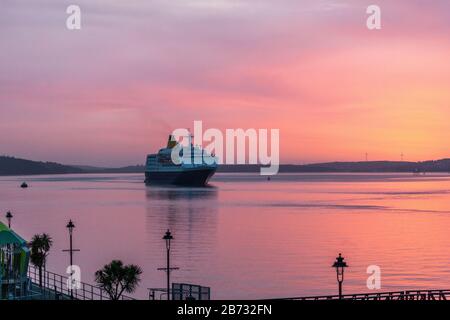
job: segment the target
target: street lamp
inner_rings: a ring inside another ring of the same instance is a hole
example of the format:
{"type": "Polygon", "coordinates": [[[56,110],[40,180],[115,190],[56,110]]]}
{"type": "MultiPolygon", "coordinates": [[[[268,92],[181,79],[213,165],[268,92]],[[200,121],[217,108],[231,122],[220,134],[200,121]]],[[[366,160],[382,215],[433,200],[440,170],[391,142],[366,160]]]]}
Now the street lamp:
{"type": "MultiPolygon", "coordinates": [[[[72,271],[73,261],[73,252],[77,251],[81,251],[78,249],[73,249],[72,235],[74,230],[75,226],[71,219],[70,219],[67,225],[66,226],[69,232],[69,239],[70,241],[69,250],[62,250],[65,252],[69,252],[70,260],[70,267],[71,277],[73,274],[73,269],[72,271]]],[[[70,288],[70,294],[72,300],[73,298],[73,283],[71,283],[70,288]]]]}
{"type": "Polygon", "coordinates": [[[342,299],[342,283],[344,279],[344,271],[346,267],[348,267],[347,263],[343,261],[345,260],[344,259],[341,255],[341,253],[339,253],[339,255],[336,259],[336,260],[332,266],[333,267],[336,269],[337,279],[339,287],[339,299],[342,299]]]}
{"type": "Polygon", "coordinates": [[[170,300],[170,253],[171,241],[173,238],[169,229],[168,229],[165,234],[163,238],[163,241],[164,239],[166,243],[167,255],[167,300],[170,300]]]}
{"type": "Polygon", "coordinates": [[[170,230],[168,229],[165,234],[163,238],[161,239],[164,239],[166,243],[167,252],[168,251],[170,251],[171,241],[173,239],[173,235],[172,237],[170,230]]]}
{"type": "Polygon", "coordinates": [[[72,242],[72,238],[73,230],[75,227],[75,226],[71,219],[70,219],[66,227],[69,231],[70,245],[69,251],[70,255],[70,264],[72,267],[73,263],[73,255],[72,242]]]}
{"type": "Polygon", "coordinates": [[[11,228],[11,220],[13,217],[12,213],[9,211],[6,213],[6,217],[8,221],[8,228],[11,228]]]}
{"type": "Polygon", "coordinates": [[[173,270],[177,270],[180,268],[176,267],[170,267],[170,256],[171,240],[173,240],[173,236],[171,234],[170,230],[167,230],[165,234],[162,239],[165,240],[166,244],[167,254],[167,267],[165,268],[158,268],[158,270],[162,270],[167,272],[167,300],[170,300],[170,272],[173,270]]]}

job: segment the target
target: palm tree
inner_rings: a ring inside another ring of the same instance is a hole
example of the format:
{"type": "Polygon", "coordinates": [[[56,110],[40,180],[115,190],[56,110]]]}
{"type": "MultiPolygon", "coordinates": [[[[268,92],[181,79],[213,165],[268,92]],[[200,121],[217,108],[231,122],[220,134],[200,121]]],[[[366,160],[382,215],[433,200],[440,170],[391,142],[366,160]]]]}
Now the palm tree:
{"type": "Polygon", "coordinates": [[[34,235],[30,243],[31,249],[30,257],[31,263],[38,267],[39,271],[39,286],[42,287],[42,269],[45,268],[46,262],[47,257],[50,249],[53,243],[52,238],[48,234],[44,233],[42,234],[38,234],[34,235]]]}
{"type": "Polygon", "coordinates": [[[106,265],[95,273],[95,279],[99,286],[106,291],[112,300],[119,300],[123,292],[130,293],[135,291],[141,279],[140,278],[142,271],[139,266],[130,264],[124,266],[122,261],[118,260],[113,260],[111,263],[106,265]]]}

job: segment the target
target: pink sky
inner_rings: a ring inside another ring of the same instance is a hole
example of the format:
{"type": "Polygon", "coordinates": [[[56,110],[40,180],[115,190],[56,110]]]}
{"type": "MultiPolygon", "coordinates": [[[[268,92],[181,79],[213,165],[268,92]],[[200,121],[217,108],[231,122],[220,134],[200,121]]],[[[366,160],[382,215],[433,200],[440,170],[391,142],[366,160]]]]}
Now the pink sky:
{"type": "Polygon", "coordinates": [[[449,157],[450,115],[450,2],[443,0],[429,1],[409,0],[387,1],[343,0],[304,1],[300,0],[245,0],[63,1],[57,0],[27,1],[2,1],[0,13],[0,154],[66,163],[114,166],[143,163],[146,155],[164,145],[168,134],[175,128],[192,126],[194,120],[202,120],[205,128],[280,128],[281,162],[300,163],[339,160],[359,161],[368,151],[370,160],[399,160],[403,151],[406,160],[422,160],[449,157]],[[65,28],[66,6],[77,3],[82,9],[82,30],[70,31],[65,28]],[[366,27],[366,6],[377,3],[382,9],[382,30],[370,32],[366,27]]]}

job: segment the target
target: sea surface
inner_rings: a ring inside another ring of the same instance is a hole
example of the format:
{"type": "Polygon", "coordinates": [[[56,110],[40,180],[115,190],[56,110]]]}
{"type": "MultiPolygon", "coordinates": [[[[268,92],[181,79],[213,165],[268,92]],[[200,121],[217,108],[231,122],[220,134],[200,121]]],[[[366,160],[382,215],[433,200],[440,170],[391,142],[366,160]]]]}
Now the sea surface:
{"type": "Polygon", "coordinates": [[[165,273],[156,269],[165,266],[165,244],[162,237],[168,228],[173,234],[172,265],[181,268],[172,273],[172,281],[210,286],[213,299],[247,298],[252,299],[337,294],[336,273],[331,267],[338,253],[342,253],[349,266],[345,272],[344,293],[370,292],[366,285],[368,266],[375,265],[381,267],[381,289],[375,291],[418,289],[450,289],[450,174],[416,176],[409,174],[386,173],[382,174],[280,174],[268,180],[256,174],[216,174],[206,188],[146,187],[141,174],[107,174],[0,177],[0,219],[5,222],[4,215],[8,209],[13,212],[12,228],[28,241],[34,234],[46,232],[52,236],[54,243],[49,255],[47,269],[63,275],[69,262],[68,253],[61,251],[69,247],[68,234],[65,226],[70,218],[75,222],[74,246],[82,251],[75,253],[74,263],[81,267],[82,281],[94,284],[94,272],[113,259],[142,266],[143,271],[140,287],[132,296],[144,299],[148,297],[148,288],[165,287],[165,273]],[[27,189],[18,188],[23,180],[31,186],[27,189]]]}

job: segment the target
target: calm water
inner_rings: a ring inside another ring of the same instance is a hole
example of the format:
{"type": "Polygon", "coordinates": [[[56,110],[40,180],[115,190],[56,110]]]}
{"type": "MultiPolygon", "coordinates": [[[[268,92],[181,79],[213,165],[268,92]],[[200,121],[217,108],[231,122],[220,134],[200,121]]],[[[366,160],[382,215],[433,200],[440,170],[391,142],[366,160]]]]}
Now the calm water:
{"type": "Polygon", "coordinates": [[[68,248],[68,238],[65,225],[70,217],[75,221],[74,245],[82,251],[75,254],[75,261],[82,269],[82,280],[92,283],[94,272],[114,258],[140,265],[144,271],[140,287],[134,296],[146,299],[148,287],[165,287],[165,273],[155,270],[165,264],[165,246],[161,238],[168,227],[174,234],[172,262],[181,269],[172,273],[172,279],[177,282],[196,283],[212,287],[212,298],[263,298],[336,293],[336,275],[330,266],[340,251],[349,264],[344,285],[344,293],[366,292],[367,265],[379,265],[382,271],[382,291],[391,290],[450,287],[450,175],[415,177],[408,174],[309,174],[279,175],[268,181],[258,175],[240,174],[217,174],[211,182],[212,187],[200,189],[144,187],[142,175],[119,175],[70,175],[0,178],[0,210],[3,216],[8,209],[14,213],[13,228],[28,240],[34,233],[48,232],[55,240],[49,259],[48,270],[63,274],[68,263],[68,256],[60,250],[68,248]],[[25,179],[31,187],[23,191],[18,186],[25,179]]]}

